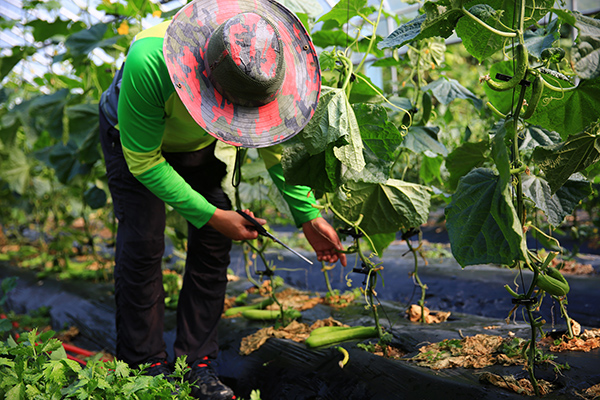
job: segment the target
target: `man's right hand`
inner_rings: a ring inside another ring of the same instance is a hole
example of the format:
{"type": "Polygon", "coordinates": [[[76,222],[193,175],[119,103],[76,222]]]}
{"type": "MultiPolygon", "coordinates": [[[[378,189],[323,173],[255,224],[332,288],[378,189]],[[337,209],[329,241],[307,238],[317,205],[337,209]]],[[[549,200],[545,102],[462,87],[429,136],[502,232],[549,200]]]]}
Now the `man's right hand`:
{"type": "MultiPolygon", "coordinates": [[[[258,238],[258,233],[252,224],[235,211],[218,209],[218,207],[215,212],[208,222],[209,225],[229,238],[233,240],[250,240],[258,238]]],[[[253,217],[262,225],[266,224],[267,221],[261,218],[255,218],[253,213],[248,210],[244,210],[245,213],[253,217]]]]}

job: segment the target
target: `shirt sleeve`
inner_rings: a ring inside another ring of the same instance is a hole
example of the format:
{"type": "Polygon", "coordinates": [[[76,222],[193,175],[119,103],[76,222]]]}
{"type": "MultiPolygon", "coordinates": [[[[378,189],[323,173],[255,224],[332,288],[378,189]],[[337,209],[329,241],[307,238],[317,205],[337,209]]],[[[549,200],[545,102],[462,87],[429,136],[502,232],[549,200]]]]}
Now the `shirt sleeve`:
{"type": "Polygon", "coordinates": [[[296,226],[299,227],[304,223],[321,216],[320,210],[314,207],[316,200],[312,191],[309,187],[300,185],[290,185],[286,184],[281,163],[281,145],[276,145],[259,150],[271,178],[289,206],[296,226]]]}
{"type": "Polygon", "coordinates": [[[166,124],[165,117],[165,102],[174,91],[162,53],[162,38],[145,38],[136,41],[132,44],[124,66],[118,109],[119,125],[124,156],[133,175],[160,199],[171,206],[196,227],[202,227],[212,216],[216,208],[197,192],[193,190],[162,156],[161,147],[166,124]]]}

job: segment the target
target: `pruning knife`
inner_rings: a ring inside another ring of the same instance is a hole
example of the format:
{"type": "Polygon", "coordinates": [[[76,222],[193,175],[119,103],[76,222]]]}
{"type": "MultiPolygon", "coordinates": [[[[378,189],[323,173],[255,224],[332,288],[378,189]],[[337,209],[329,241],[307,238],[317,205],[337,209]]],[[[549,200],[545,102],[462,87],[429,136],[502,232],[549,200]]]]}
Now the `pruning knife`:
{"type": "Polygon", "coordinates": [[[249,215],[240,210],[237,210],[237,213],[244,217],[245,219],[253,224],[253,228],[261,235],[265,236],[271,239],[277,243],[281,245],[301,258],[308,263],[312,265],[314,263],[308,259],[304,256],[288,246],[282,242],[270,233],[255,219],[249,215]]]}

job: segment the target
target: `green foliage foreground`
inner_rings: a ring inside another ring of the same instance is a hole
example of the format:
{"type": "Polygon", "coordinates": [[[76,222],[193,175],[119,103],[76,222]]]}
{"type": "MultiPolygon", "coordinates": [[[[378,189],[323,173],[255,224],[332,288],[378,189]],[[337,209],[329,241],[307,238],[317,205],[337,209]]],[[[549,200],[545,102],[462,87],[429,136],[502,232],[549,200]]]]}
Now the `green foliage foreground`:
{"type": "Polygon", "coordinates": [[[126,363],[117,360],[109,361],[101,361],[101,353],[88,360],[85,367],[76,361],[68,359],[61,342],[53,337],[56,332],[50,331],[39,334],[35,329],[17,341],[12,338],[0,343],[0,396],[9,400],[28,399],[125,399],[155,399],[159,398],[192,399],[190,395],[191,385],[182,379],[188,366],[184,357],[179,358],[176,362],[171,382],[162,376],[154,377],[142,375],[143,369],[131,370],[126,363]]]}

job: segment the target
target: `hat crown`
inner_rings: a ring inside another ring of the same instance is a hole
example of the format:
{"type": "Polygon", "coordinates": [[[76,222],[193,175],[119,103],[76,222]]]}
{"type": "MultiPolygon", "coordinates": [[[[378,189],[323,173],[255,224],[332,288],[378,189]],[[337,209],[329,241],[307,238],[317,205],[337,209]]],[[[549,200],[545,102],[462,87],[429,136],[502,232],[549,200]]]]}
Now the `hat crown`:
{"type": "Polygon", "coordinates": [[[279,91],[283,81],[285,69],[282,44],[276,29],[267,19],[255,13],[247,12],[235,16],[222,23],[212,34],[206,46],[205,65],[208,77],[219,93],[232,103],[247,106],[258,106],[266,104],[273,100],[279,91]]]}

